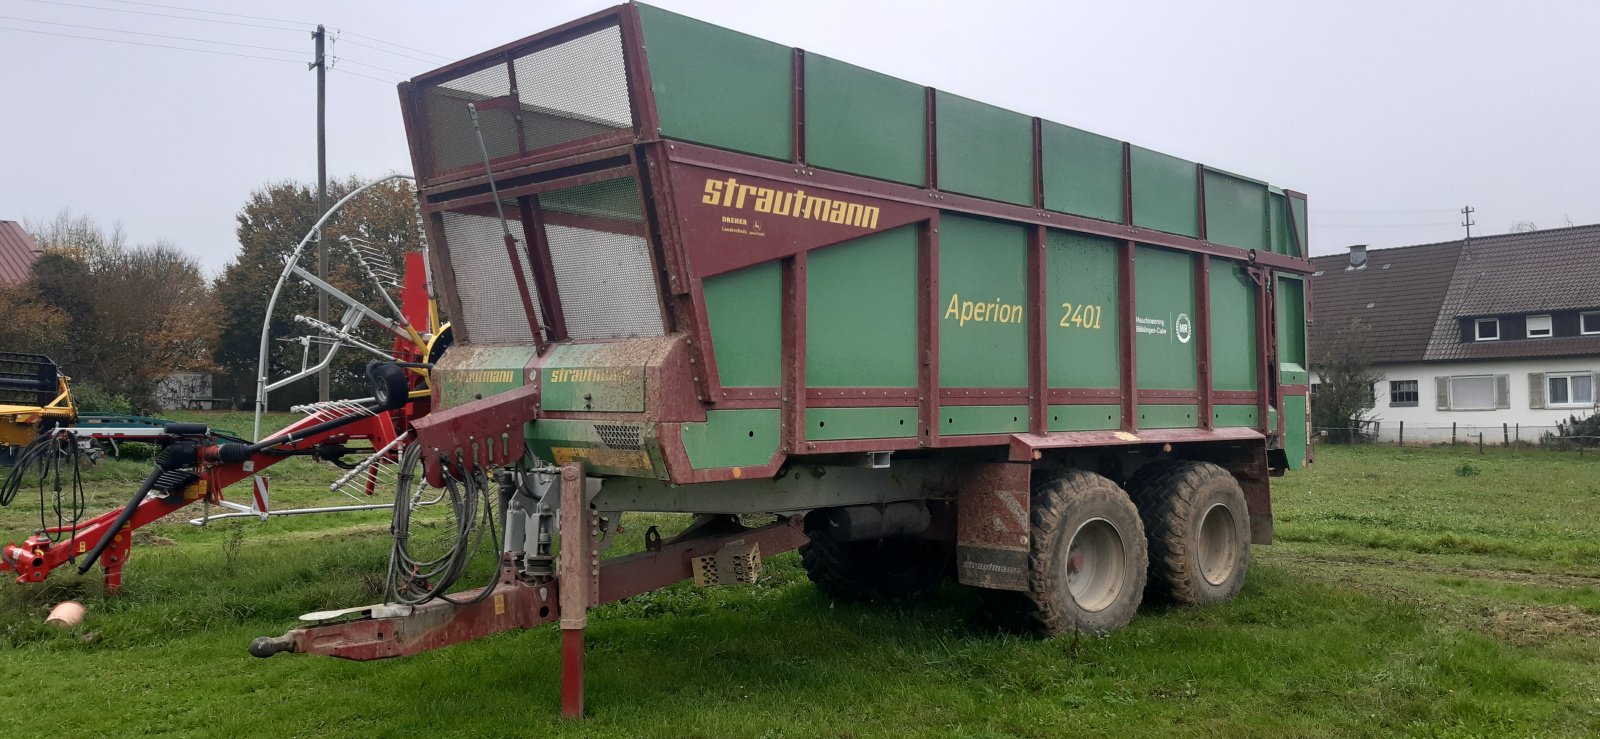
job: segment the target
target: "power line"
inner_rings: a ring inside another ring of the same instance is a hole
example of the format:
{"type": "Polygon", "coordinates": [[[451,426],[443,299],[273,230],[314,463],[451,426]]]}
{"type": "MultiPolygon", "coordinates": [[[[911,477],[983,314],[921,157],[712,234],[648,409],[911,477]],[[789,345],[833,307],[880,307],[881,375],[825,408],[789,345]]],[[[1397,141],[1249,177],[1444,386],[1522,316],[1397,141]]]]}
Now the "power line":
{"type": "Polygon", "coordinates": [[[1318,223],[1315,227],[1325,229],[1348,228],[1402,228],[1432,226],[1442,226],[1461,225],[1453,222],[1417,222],[1415,223],[1395,223],[1373,224],[1330,224],[1318,223]]]}
{"type": "Polygon", "coordinates": [[[125,30],[114,28],[65,23],[7,16],[0,16],[0,20],[6,20],[99,31],[194,42],[264,50],[295,54],[303,53],[297,50],[196,38],[125,30]]]}
{"type": "Polygon", "coordinates": [[[444,61],[451,61],[448,57],[441,55],[392,42],[366,35],[338,29],[340,33],[365,39],[407,50],[435,57],[444,61]]]}
{"type": "Polygon", "coordinates": [[[367,63],[342,56],[335,56],[335,63],[342,62],[355,65],[392,73],[403,78],[408,77],[407,73],[385,67],[380,66],[367,63]]]}
{"type": "Polygon", "coordinates": [[[285,28],[281,26],[272,26],[259,23],[202,18],[196,18],[187,16],[130,9],[114,8],[65,2],[58,0],[27,0],[27,1],[46,5],[78,8],[170,18],[192,21],[263,28],[282,31],[304,32],[304,28],[285,28]]]}
{"type": "MultiPolygon", "coordinates": [[[[438,62],[420,57],[393,51],[379,47],[347,39],[344,43],[381,52],[386,53],[420,62],[427,64],[437,64],[438,62]]],[[[357,35],[347,32],[340,32],[346,35],[357,35]]]]}
{"type": "Polygon", "coordinates": [[[1458,213],[1458,210],[1449,208],[1443,209],[1338,209],[1312,208],[1312,212],[1323,213],[1369,214],[1429,214],[1458,213]]]}
{"type": "Polygon", "coordinates": [[[394,80],[385,79],[333,66],[329,70],[368,79],[390,85],[395,85],[399,83],[394,80]]]}
{"type": "Polygon", "coordinates": [[[302,60],[294,60],[250,54],[158,44],[127,40],[111,39],[12,27],[8,26],[0,26],[0,30],[7,30],[44,35],[85,40],[90,40],[147,47],[169,49],[266,60],[302,64],[302,60]]]}
{"type": "Polygon", "coordinates": [[[168,5],[130,0],[103,0],[110,2],[191,12],[217,15],[298,25],[314,26],[314,24],[282,19],[248,15],[227,12],[168,5]]]}

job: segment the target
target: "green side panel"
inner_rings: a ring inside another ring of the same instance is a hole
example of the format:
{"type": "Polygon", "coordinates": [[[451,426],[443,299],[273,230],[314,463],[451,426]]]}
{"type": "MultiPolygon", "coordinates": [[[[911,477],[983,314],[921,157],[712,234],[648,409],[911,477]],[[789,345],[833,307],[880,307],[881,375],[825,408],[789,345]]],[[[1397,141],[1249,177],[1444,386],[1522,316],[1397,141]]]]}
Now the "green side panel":
{"type": "Polygon", "coordinates": [[[912,225],[809,252],[806,270],[807,291],[806,306],[807,321],[806,378],[811,387],[915,387],[918,383],[917,347],[918,337],[918,238],[912,225]]]}
{"type": "Polygon", "coordinates": [[[1154,404],[1152,405],[1138,405],[1138,427],[1142,429],[1183,428],[1193,428],[1199,425],[1198,407],[1194,405],[1176,405],[1154,404]]]}
{"type": "Polygon", "coordinates": [[[1283,405],[1285,414],[1284,423],[1284,445],[1289,469],[1300,469],[1304,467],[1307,454],[1308,442],[1307,414],[1308,409],[1306,396],[1285,396],[1283,405]]]}
{"type": "Polygon", "coordinates": [[[1280,382],[1286,384],[1304,384],[1308,382],[1306,355],[1306,326],[1303,282],[1300,278],[1280,274],[1277,279],[1276,298],[1277,333],[1280,382]]]}
{"type": "Polygon", "coordinates": [[[1265,250],[1269,248],[1267,184],[1214,170],[1207,169],[1205,173],[1205,196],[1207,239],[1212,242],[1247,249],[1265,250]]]}
{"type": "Polygon", "coordinates": [[[1213,425],[1218,428],[1225,427],[1258,427],[1258,408],[1254,405],[1215,405],[1213,409],[1213,425]]]}
{"type": "Polygon", "coordinates": [[[792,120],[792,52],[790,48],[645,5],[638,5],[653,90],[659,117],[661,135],[778,159],[787,159],[791,156],[792,120]]]}
{"type": "Polygon", "coordinates": [[[1023,115],[959,96],[938,92],[936,100],[936,130],[938,185],[940,189],[979,197],[1025,205],[1033,203],[1032,119],[1023,115]]]}
{"type": "Polygon", "coordinates": [[[1156,230],[1193,237],[1198,235],[1198,196],[1196,184],[1196,165],[1185,160],[1135,146],[1130,151],[1131,184],[1133,199],[1133,217],[1135,225],[1156,230]]]}
{"type": "Polygon", "coordinates": [[[1026,432],[1028,425],[1028,406],[942,406],[940,410],[941,427],[940,434],[945,436],[1026,432]]]}
{"type": "Polygon", "coordinates": [[[1042,123],[1041,136],[1045,205],[1047,209],[1121,223],[1124,210],[1124,197],[1121,141],[1047,121],[1042,123]]]}
{"type": "Polygon", "coordinates": [[[819,55],[805,55],[806,158],[812,165],[920,186],[926,184],[926,104],[925,87],[819,55]]]}
{"type": "Polygon", "coordinates": [[[1281,254],[1292,254],[1292,237],[1290,233],[1287,212],[1286,198],[1281,191],[1274,189],[1269,196],[1269,221],[1271,232],[1271,251],[1281,254]]]}
{"type": "Polygon", "coordinates": [[[575,459],[584,459],[593,473],[666,479],[667,475],[654,424],[633,424],[572,420],[541,419],[525,426],[525,438],[533,454],[543,461],[562,464],[575,459]],[[638,443],[619,444],[618,439],[628,438],[627,430],[637,434],[638,443]],[[609,442],[598,434],[597,425],[607,427],[611,435],[609,442]]]}
{"type": "Polygon", "coordinates": [[[521,387],[525,381],[526,369],[537,352],[535,346],[517,347],[475,347],[472,352],[449,355],[432,371],[432,380],[439,389],[440,410],[451,408],[479,399],[488,397],[521,387]]]}
{"type": "Polygon", "coordinates": [[[781,425],[781,411],[777,409],[751,409],[747,410],[709,410],[706,423],[687,423],[682,426],[681,439],[693,469],[702,469],[755,466],[764,465],[771,461],[778,448],[781,425]]]}
{"type": "Polygon", "coordinates": [[[1257,390],[1258,357],[1256,351],[1256,288],[1243,267],[1214,259],[1209,281],[1211,294],[1210,315],[1212,376],[1213,388],[1219,390],[1257,390]]]}
{"type": "Polygon", "coordinates": [[[1135,251],[1137,385],[1141,389],[1195,389],[1197,357],[1193,323],[1195,314],[1194,261],[1189,254],[1139,245],[1135,251]]]}
{"type": "Polygon", "coordinates": [[[1046,242],[1046,325],[1050,386],[1060,388],[1115,388],[1120,386],[1117,284],[1117,246],[1111,240],[1064,231],[1048,230],[1046,242]]]}
{"type": "Polygon", "coordinates": [[[1050,418],[1048,424],[1049,431],[1054,432],[1097,430],[1112,430],[1120,428],[1121,407],[1117,405],[1058,405],[1049,407],[1050,418]]]}
{"type": "Polygon", "coordinates": [[[616,355],[607,344],[557,344],[552,349],[541,373],[540,406],[542,410],[565,411],[644,412],[645,370],[643,363],[626,366],[607,365],[600,355],[616,355]]]}
{"type": "Polygon", "coordinates": [[[767,262],[740,270],[708,278],[704,282],[705,299],[720,383],[723,387],[777,387],[780,383],[781,314],[781,274],[779,262],[767,262]]]}
{"type": "Polygon", "coordinates": [[[1304,245],[1308,244],[1308,216],[1306,210],[1306,200],[1297,198],[1291,198],[1290,203],[1295,223],[1295,228],[1298,233],[1298,242],[1302,248],[1298,248],[1293,244],[1289,244],[1285,252],[1291,256],[1304,257],[1304,245]]]}
{"type": "Polygon", "coordinates": [[[940,220],[939,245],[940,383],[942,387],[1024,387],[1028,386],[1025,275],[1025,229],[1021,226],[946,214],[940,220]]]}
{"type": "Polygon", "coordinates": [[[809,408],[806,412],[806,440],[811,441],[916,437],[918,427],[918,408],[913,406],[880,408],[809,408]]]}

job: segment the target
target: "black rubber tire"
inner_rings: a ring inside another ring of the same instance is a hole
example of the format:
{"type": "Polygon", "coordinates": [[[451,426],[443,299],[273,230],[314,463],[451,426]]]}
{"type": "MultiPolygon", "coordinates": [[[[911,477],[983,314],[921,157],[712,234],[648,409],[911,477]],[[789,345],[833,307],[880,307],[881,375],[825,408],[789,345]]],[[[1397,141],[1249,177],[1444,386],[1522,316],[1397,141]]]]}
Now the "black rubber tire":
{"type": "Polygon", "coordinates": [[[832,598],[847,602],[906,602],[914,600],[936,589],[949,575],[953,565],[953,554],[947,544],[933,540],[905,537],[849,542],[838,541],[829,535],[825,527],[807,530],[809,542],[800,548],[802,563],[808,577],[820,591],[832,598]]]}
{"type": "Polygon", "coordinates": [[[1029,592],[984,590],[992,618],[1005,629],[1049,636],[1068,634],[1104,634],[1123,627],[1135,617],[1142,600],[1148,568],[1145,536],[1139,514],[1126,492],[1106,477],[1081,470],[1072,470],[1036,481],[1031,494],[1031,550],[1029,558],[1029,592]],[[1122,556],[1113,570],[1117,580],[1103,605],[1086,607],[1073,596],[1068,583],[1072,543],[1078,532],[1101,526],[1100,521],[1114,529],[1122,556]]]}
{"type": "Polygon", "coordinates": [[[1238,594],[1246,578],[1250,555],[1250,534],[1248,508],[1241,487],[1230,473],[1215,464],[1189,460],[1153,462],[1139,469],[1127,486],[1139,510],[1149,541],[1150,570],[1146,594],[1150,599],[1190,606],[1203,606],[1226,602],[1238,594]],[[1227,517],[1213,520],[1211,529],[1203,529],[1208,515],[1218,516],[1225,510],[1227,517]]]}

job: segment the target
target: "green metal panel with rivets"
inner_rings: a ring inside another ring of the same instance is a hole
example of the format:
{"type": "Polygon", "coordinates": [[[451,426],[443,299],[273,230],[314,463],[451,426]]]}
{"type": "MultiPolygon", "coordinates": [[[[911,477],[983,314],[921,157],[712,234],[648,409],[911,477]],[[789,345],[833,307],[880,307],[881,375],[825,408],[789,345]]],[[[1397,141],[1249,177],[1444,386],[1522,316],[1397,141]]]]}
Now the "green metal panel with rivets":
{"type": "Polygon", "coordinates": [[[940,220],[939,283],[940,384],[944,387],[1018,388],[1028,385],[1027,317],[1025,231],[1021,226],[991,220],[949,215],[940,220]]]}
{"type": "Polygon", "coordinates": [[[1048,386],[1059,388],[1117,388],[1120,380],[1117,284],[1117,245],[1111,240],[1063,231],[1049,230],[1046,241],[1047,285],[1046,290],[1046,332],[1049,360],[1048,386]]]}
{"type": "Polygon", "coordinates": [[[1029,117],[973,100],[941,92],[937,96],[935,125],[938,169],[938,184],[941,189],[1016,204],[1030,204],[1033,200],[1032,122],[1029,117]]]}
{"type": "Polygon", "coordinates": [[[1110,221],[1121,221],[1124,210],[1122,144],[1114,139],[1045,120],[1041,125],[1042,170],[1045,207],[1051,210],[1110,221]]]}
{"type": "Polygon", "coordinates": [[[645,5],[638,5],[661,135],[773,158],[788,158],[792,139],[791,50],[775,43],[645,5]]]}
{"type": "Polygon", "coordinates": [[[1244,267],[1213,261],[1209,277],[1210,295],[1210,329],[1212,376],[1212,387],[1216,390],[1247,391],[1256,389],[1258,373],[1255,284],[1244,267]]]}
{"type": "Polygon", "coordinates": [[[1136,302],[1135,325],[1138,387],[1142,389],[1165,389],[1186,390],[1195,389],[1197,380],[1197,360],[1194,325],[1195,307],[1194,256],[1179,251],[1140,246],[1135,254],[1136,302]]]}
{"type": "Polygon", "coordinates": [[[809,255],[806,281],[807,333],[806,356],[809,387],[915,387],[917,383],[917,236],[914,227],[907,226],[817,250],[809,255]]]}
{"type": "Polygon", "coordinates": [[[926,180],[925,153],[925,89],[921,86],[813,53],[805,56],[805,83],[806,149],[808,162],[816,166],[921,186],[926,180]]]}

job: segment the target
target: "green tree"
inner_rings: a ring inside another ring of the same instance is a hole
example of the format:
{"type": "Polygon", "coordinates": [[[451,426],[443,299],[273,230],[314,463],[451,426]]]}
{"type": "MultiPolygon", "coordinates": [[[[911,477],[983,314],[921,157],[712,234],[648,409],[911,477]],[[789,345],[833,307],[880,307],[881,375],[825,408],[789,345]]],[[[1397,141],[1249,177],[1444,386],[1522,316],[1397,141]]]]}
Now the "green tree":
{"type": "MultiPolygon", "coordinates": [[[[288,181],[267,184],[254,192],[237,215],[239,252],[214,282],[222,317],[215,361],[225,375],[217,390],[245,404],[254,398],[260,333],[269,297],[290,253],[318,219],[314,185],[288,181]]],[[[340,237],[361,239],[382,249],[398,275],[406,252],[421,248],[415,224],[415,192],[406,181],[391,181],[358,195],[326,224],[329,283],[385,314],[381,300],[349,254],[340,237]]],[[[270,377],[282,377],[301,368],[302,350],[290,340],[315,332],[293,321],[294,315],[316,316],[317,293],[310,285],[292,276],[279,298],[271,325],[270,377]]],[[[371,356],[348,346],[341,351],[332,370],[335,397],[361,396],[366,390],[362,369],[371,356]]],[[[314,398],[315,382],[307,382],[273,393],[274,408],[314,398]]],[[[329,181],[329,204],[366,183],[358,177],[329,181]]],[[[368,341],[385,350],[392,341],[386,332],[367,325],[362,334],[368,341]]],[[[309,245],[299,264],[316,273],[316,246],[309,245]]],[[[344,306],[330,301],[330,323],[337,323],[344,306]]],[[[317,350],[313,347],[310,362],[315,363],[317,350]]]]}
{"type": "Polygon", "coordinates": [[[1327,356],[1313,358],[1311,368],[1320,380],[1312,401],[1313,426],[1327,430],[1329,440],[1348,443],[1355,441],[1370,418],[1374,404],[1375,385],[1383,378],[1371,365],[1370,328],[1358,319],[1343,327],[1327,345],[1327,356]]]}

